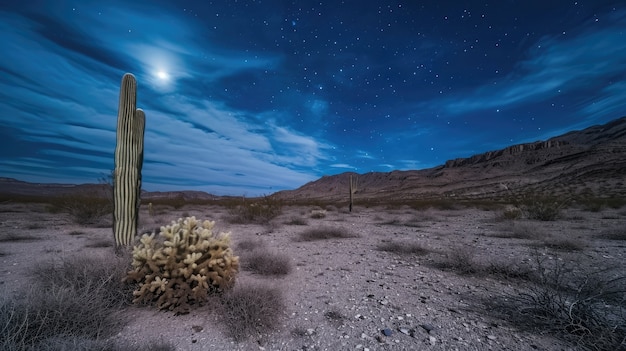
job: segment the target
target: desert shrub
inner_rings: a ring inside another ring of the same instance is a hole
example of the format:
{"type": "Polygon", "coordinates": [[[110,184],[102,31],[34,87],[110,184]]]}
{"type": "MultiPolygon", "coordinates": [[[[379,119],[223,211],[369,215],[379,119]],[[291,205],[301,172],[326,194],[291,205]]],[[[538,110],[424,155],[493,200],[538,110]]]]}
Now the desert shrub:
{"type": "Polygon", "coordinates": [[[68,213],[74,222],[81,225],[98,223],[105,215],[111,215],[113,211],[113,205],[109,198],[78,194],[76,195],[72,195],[62,196],[51,201],[48,211],[52,213],[68,213]]]}
{"type": "Polygon", "coordinates": [[[597,235],[598,238],[610,240],[619,240],[623,241],[626,240],[626,229],[624,228],[614,228],[612,229],[608,229],[601,232],[597,235]]]}
{"type": "Polygon", "coordinates": [[[290,273],[292,268],[291,259],[285,255],[270,251],[264,247],[260,247],[244,253],[241,260],[241,264],[242,268],[261,275],[285,275],[290,273]]]}
{"type": "Polygon", "coordinates": [[[320,227],[316,228],[312,228],[304,231],[300,233],[298,237],[300,241],[310,241],[332,239],[353,238],[359,236],[356,234],[351,232],[344,228],[328,227],[320,227]]]}
{"type": "Polygon", "coordinates": [[[563,251],[580,251],[584,249],[586,245],[584,241],[580,239],[576,238],[558,237],[548,237],[544,239],[544,245],[550,248],[563,251]]]}
{"type": "Polygon", "coordinates": [[[312,212],[311,210],[310,218],[317,219],[322,219],[326,217],[326,210],[313,210],[312,212]]]}
{"type": "Polygon", "coordinates": [[[242,251],[242,255],[240,258],[242,268],[262,275],[285,275],[291,272],[292,266],[291,260],[288,256],[275,252],[269,250],[265,242],[261,240],[254,240],[249,239],[238,242],[237,249],[242,251]]]}
{"type": "Polygon", "coordinates": [[[308,225],[308,223],[306,220],[306,219],[299,217],[291,217],[288,221],[284,222],[284,224],[291,225],[308,225]]]}
{"type": "Polygon", "coordinates": [[[381,243],[377,246],[377,250],[383,251],[390,252],[402,255],[425,255],[431,252],[429,249],[423,247],[421,244],[413,242],[404,242],[390,241],[386,241],[381,243]]]}
{"type": "Polygon", "coordinates": [[[528,239],[539,239],[544,238],[549,236],[542,229],[533,224],[529,223],[511,222],[513,223],[500,231],[488,234],[489,236],[503,238],[528,239]]]}
{"type": "Polygon", "coordinates": [[[215,223],[210,221],[198,222],[194,216],[174,221],[169,225],[161,228],[158,238],[155,239],[155,233],[142,235],[139,245],[133,248],[133,270],[127,274],[126,281],[139,283],[133,294],[135,296],[134,303],[156,304],[159,309],[169,309],[179,314],[188,312],[191,304],[205,302],[209,294],[229,289],[234,285],[239,266],[239,260],[232,252],[229,233],[214,234],[212,230],[215,223]]]}
{"type": "Polygon", "coordinates": [[[499,312],[501,316],[513,324],[523,328],[551,334],[578,345],[583,350],[618,350],[623,348],[626,337],[626,315],[624,309],[624,294],[626,290],[626,278],[623,271],[613,270],[602,270],[582,275],[579,270],[562,260],[556,259],[549,260],[544,256],[535,253],[536,264],[533,278],[521,293],[514,295],[508,294],[488,303],[489,310],[499,312]]]}
{"type": "Polygon", "coordinates": [[[445,254],[443,259],[431,262],[431,264],[440,269],[449,270],[453,271],[459,274],[466,275],[478,274],[483,272],[484,267],[477,262],[475,258],[475,249],[470,246],[462,246],[458,245],[450,248],[445,254]]]}
{"type": "Polygon", "coordinates": [[[508,206],[498,215],[497,219],[504,220],[516,220],[522,218],[523,214],[523,212],[520,208],[513,206],[508,206]]]}
{"type": "Polygon", "coordinates": [[[4,233],[0,234],[0,242],[26,242],[42,240],[42,239],[43,238],[26,233],[7,232],[9,233],[4,233]]]}
{"type": "Polygon", "coordinates": [[[253,335],[257,335],[271,330],[278,326],[281,316],[284,313],[285,307],[283,295],[280,289],[263,285],[255,284],[247,284],[243,285],[239,285],[222,296],[219,313],[226,335],[237,341],[242,341],[253,335]]]}
{"type": "MultiPolygon", "coordinates": [[[[15,297],[5,296],[0,303],[0,350],[46,350],[51,345],[63,339],[82,344],[96,343],[118,332],[126,321],[118,313],[122,307],[128,303],[129,289],[120,282],[126,269],[125,260],[107,256],[93,257],[74,257],[35,266],[32,288],[15,297]]],[[[69,347],[60,349],[81,349],[69,347]]]]}
{"type": "Polygon", "coordinates": [[[545,221],[553,221],[559,218],[561,211],[565,206],[567,202],[554,199],[546,198],[532,198],[525,201],[525,204],[521,206],[522,210],[527,218],[529,219],[545,221]]]}
{"type": "Polygon", "coordinates": [[[266,196],[256,200],[245,200],[241,203],[229,209],[229,222],[237,224],[248,224],[252,223],[263,224],[267,223],[278,216],[282,213],[282,204],[280,201],[268,196],[266,196]]]}

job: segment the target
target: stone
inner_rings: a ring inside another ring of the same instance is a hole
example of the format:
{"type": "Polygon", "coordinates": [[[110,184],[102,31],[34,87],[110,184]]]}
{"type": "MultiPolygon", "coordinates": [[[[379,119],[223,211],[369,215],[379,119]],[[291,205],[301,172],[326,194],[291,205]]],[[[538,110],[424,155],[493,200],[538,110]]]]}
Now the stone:
{"type": "Polygon", "coordinates": [[[394,332],[390,329],[387,328],[382,330],[382,334],[386,336],[391,336],[393,333],[394,332]]]}
{"type": "Polygon", "coordinates": [[[429,341],[431,345],[435,345],[437,340],[435,337],[431,336],[429,336],[429,341]]]}
{"type": "Polygon", "coordinates": [[[423,324],[419,325],[425,330],[426,330],[426,332],[430,334],[431,331],[435,329],[434,328],[432,325],[428,324],[423,324]]]}

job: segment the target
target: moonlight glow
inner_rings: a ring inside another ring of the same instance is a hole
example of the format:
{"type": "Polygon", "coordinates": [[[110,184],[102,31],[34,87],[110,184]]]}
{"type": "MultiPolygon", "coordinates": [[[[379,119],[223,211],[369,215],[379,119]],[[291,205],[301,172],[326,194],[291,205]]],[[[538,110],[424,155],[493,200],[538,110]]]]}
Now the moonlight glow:
{"type": "Polygon", "coordinates": [[[160,70],[156,72],[156,74],[157,78],[161,80],[161,81],[165,81],[169,80],[169,76],[168,73],[162,70],[160,70]]]}

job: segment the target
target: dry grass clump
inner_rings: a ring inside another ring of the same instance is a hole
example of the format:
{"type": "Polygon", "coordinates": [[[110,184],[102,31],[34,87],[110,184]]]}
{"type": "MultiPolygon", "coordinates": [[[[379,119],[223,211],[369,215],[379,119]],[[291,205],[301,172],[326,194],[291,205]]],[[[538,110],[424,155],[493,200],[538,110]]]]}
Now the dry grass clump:
{"type": "Polygon", "coordinates": [[[544,238],[548,236],[541,228],[532,223],[524,223],[513,221],[501,230],[494,233],[489,234],[489,236],[501,238],[529,239],[539,239],[544,238]]]}
{"type": "Polygon", "coordinates": [[[280,319],[285,309],[283,294],[281,290],[275,287],[257,284],[245,284],[243,285],[238,285],[232,290],[222,296],[219,311],[220,320],[225,328],[224,333],[236,341],[242,341],[252,336],[259,336],[259,334],[270,331],[279,325],[280,319]]]}
{"type": "Polygon", "coordinates": [[[282,204],[280,201],[268,196],[254,200],[245,200],[241,203],[229,209],[229,213],[228,222],[235,224],[267,224],[282,213],[282,204]]]}
{"type": "Polygon", "coordinates": [[[570,252],[575,251],[582,251],[586,247],[586,243],[581,239],[577,238],[559,237],[546,237],[542,243],[547,247],[557,250],[570,252]]]}
{"type": "Polygon", "coordinates": [[[451,270],[459,274],[465,275],[469,275],[481,273],[483,270],[483,266],[479,264],[475,258],[475,248],[467,245],[466,246],[456,245],[451,248],[450,250],[445,253],[445,257],[441,260],[435,261],[433,263],[436,268],[447,270],[451,270]]]}
{"type": "Polygon", "coordinates": [[[113,204],[111,200],[105,197],[98,197],[85,194],[63,196],[52,200],[47,210],[52,213],[68,213],[74,222],[81,225],[94,224],[99,223],[104,216],[113,214],[113,204]]]}
{"type": "Polygon", "coordinates": [[[401,255],[425,255],[431,252],[429,249],[425,248],[420,244],[415,242],[406,242],[388,241],[384,241],[377,246],[377,250],[381,251],[390,252],[401,255]]]}
{"type": "Polygon", "coordinates": [[[521,293],[514,295],[508,294],[487,302],[487,310],[504,318],[514,325],[537,332],[554,335],[570,342],[585,350],[622,350],[626,339],[626,316],[624,294],[626,290],[626,277],[622,271],[614,270],[600,270],[591,274],[582,273],[564,261],[557,258],[550,259],[535,252],[536,263],[533,278],[521,293]]]}
{"type": "Polygon", "coordinates": [[[312,212],[311,210],[310,218],[315,219],[322,219],[326,217],[327,211],[325,210],[313,210],[312,212]]]}
{"type": "Polygon", "coordinates": [[[566,202],[556,199],[541,198],[535,197],[526,200],[525,204],[521,206],[526,218],[535,220],[546,221],[555,221],[560,217],[562,209],[566,206],[566,202]]]}
{"type": "Polygon", "coordinates": [[[28,242],[42,240],[42,238],[40,237],[25,233],[7,232],[9,233],[4,233],[0,234],[0,242],[28,242]]]}
{"type": "Polygon", "coordinates": [[[298,237],[299,241],[311,241],[331,239],[335,239],[352,238],[359,237],[359,235],[355,233],[351,232],[344,228],[330,227],[320,227],[309,229],[300,233],[298,237]]]}
{"type": "Polygon", "coordinates": [[[95,343],[102,343],[104,339],[117,333],[126,322],[118,313],[123,306],[128,303],[132,291],[120,282],[128,266],[115,257],[74,257],[34,267],[31,289],[18,296],[6,296],[0,303],[0,350],[11,350],[82,349],[69,346],[95,343]],[[63,341],[68,348],[54,348],[50,346],[63,341]]]}
{"type": "Polygon", "coordinates": [[[284,224],[289,225],[300,225],[304,226],[309,224],[308,223],[306,219],[299,217],[291,217],[288,221],[284,222],[284,224]]]}
{"type": "Polygon", "coordinates": [[[523,211],[519,207],[511,206],[507,206],[506,208],[499,213],[496,217],[497,220],[514,220],[521,219],[523,216],[523,211]]]}
{"type": "Polygon", "coordinates": [[[596,236],[601,239],[622,241],[626,240],[626,228],[614,228],[612,229],[608,229],[603,231],[596,236]]]}
{"type": "Polygon", "coordinates": [[[237,244],[237,248],[241,251],[240,257],[241,267],[244,269],[260,275],[271,276],[286,275],[290,273],[292,269],[292,263],[290,258],[286,255],[271,251],[267,247],[266,243],[261,240],[251,240],[250,239],[241,241],[237,244]]]}

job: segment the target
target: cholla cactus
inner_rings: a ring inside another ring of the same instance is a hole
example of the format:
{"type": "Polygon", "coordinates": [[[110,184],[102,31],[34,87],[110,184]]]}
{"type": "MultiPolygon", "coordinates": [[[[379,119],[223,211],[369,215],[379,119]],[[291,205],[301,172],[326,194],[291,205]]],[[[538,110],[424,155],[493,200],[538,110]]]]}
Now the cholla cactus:
{"type": "Polygon", "coordinates": [[[198,222],[194,216],[174,221],[170,225],[162,227],[157,238],[154,233],[142,235],[139,245],[135,246],[133,252],[133,270],[128,273],[126,281],[140,283],[134,293],[134,303],[155,303],[159,309],[169,309],[179,314],[188,312],[191,304],[205,302],[209,293],[224,291],[232,287],[239,269],[239,258],[233,255],[230,245],[230,233],[222,233],[215,235],[212,230],[214,222],[210,221],[198,222]]]}

